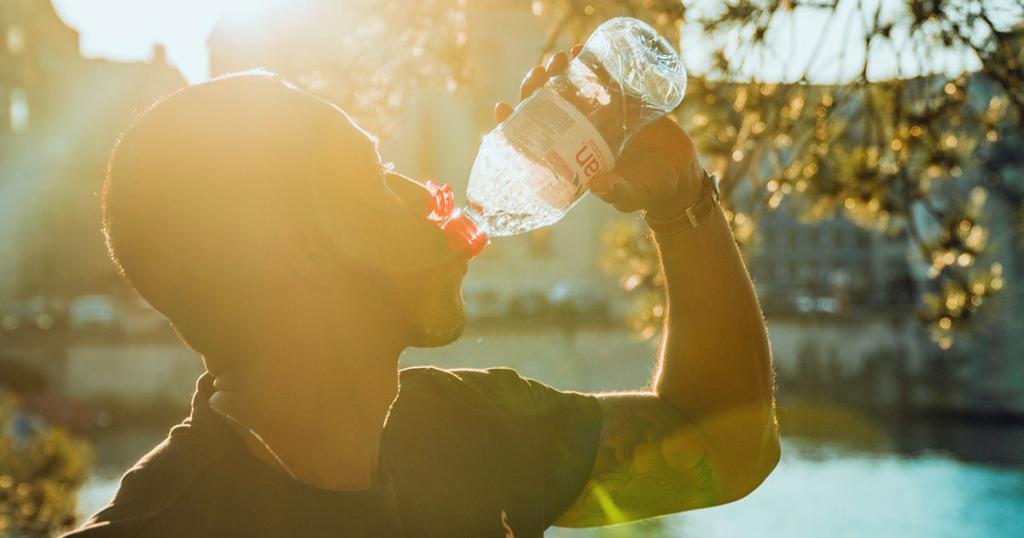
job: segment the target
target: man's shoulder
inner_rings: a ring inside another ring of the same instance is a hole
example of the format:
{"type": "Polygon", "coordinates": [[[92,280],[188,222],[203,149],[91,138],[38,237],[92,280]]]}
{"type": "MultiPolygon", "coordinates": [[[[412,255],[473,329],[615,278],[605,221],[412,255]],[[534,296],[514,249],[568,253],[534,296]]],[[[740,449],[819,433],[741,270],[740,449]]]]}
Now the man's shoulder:
{"type": "Polygon", "coordinates": [[[498,406],[505,408],[522,406],[536,399],[536,389],[540,388],[555,391],[542,383],[523,377],[514,369],[503,367],[479,369],[460,368],[456,369],[445,369],[429,366],[418,366],[400,370],[400,388],[398,402],[417,402],[421,404],[471,404],[475,407],[481,406],[485,407],[498,406]]]}
{"type": "Polygon", "coordinates": [[[515,384],[528,382],[516,370],[505,367],[495,367],[479,369],[467,368],[444,369],[433,366],[416,366],[400,369],[400,379],[403,387],[417,388],[450,387],[470,387],[482,383],[489,384],[511,383],[515,384]]]}
{"type": "MultiPolygon", "coordinates": [[[[601,426],[600,406],[592,395],[557,390],[508,368],[468,369],[443,369],[419,366],[401,371],[399,394],[386,425],[382,446],[403,498],[418,498],[418,512],[429,514],[445,514],[445,525],[473,525],[473,514],[509,514],[518,534],[539,535],[576,497],[589,474],[601,426]]],[[[452,535],[442,531],[436,535],[452,535]]]]}
{"type": "Polygon", "coordinates": [[[147,522],[164,513],[189,492],[190,488],[213,463],[218,456],[218,451],[211,452],[202,440],[199,433],[186,422],[172,429],[169,435],[122,476],[117,492],[109,504],[94,515],[80,528],[67,536],[80,537],[124,536],[127,531],[136,536],[147,522]]]}
{"type": "Polygon", "coordinates": [[[590,394],[555,389],[540,381],[521,375],[518,371],[507,367],[443,369],[431,366],[417,366],[400,370],[400,384],[399,401],[427,398],[454,401],[473,399],[500,406],[511,411],[530,409],[537,412],[543,412],[555,402],[579,402],[587,406],[596,405],[596,399],[590,394]]]}

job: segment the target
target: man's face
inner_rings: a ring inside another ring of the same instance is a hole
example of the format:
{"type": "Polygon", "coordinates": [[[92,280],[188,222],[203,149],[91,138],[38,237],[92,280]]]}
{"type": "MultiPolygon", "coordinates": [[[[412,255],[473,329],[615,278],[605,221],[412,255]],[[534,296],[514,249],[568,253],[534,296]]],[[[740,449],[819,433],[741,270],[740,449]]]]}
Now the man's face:
{"type": "Polygon", "coordinates": [[[397,273],[392,274],[394,304],[399,305],[402,310],[398,321],[407,323],[411,340],[410,345],[417,347],[439,347],[449,344],[461,336],[464,325],[464,303],[461,291],[462,280],[466,273],[467,266],[466,261],[453,261],[420,271],[397,273]]]}
{"type": "Polygon", "coordinates": [[[392,171],[383,165],[374,140],[356,126],[339,110],[335,109],[335,118],[328,132],[327,164],[328,178],[338,182],[338,190],[328,187],[327,192],[313,192],[321,223],[327,228],[335,248],[381,277],[377,306],[386,310],[385,320],[407,330],[411,346],[436,347],[448,344],[461,336],[464,322],[464,305],[460,286],[467,269],[469,256],[450,245],[445,234],[428,217],[433,207],[433,194],[421,183],[392,171]]]}
{"type": "Polygon", "coordinates": [[[417,347],[437,347],[445,345],[457,339],[463,332],[465,306],[461,291],[462,282],[468,268],[469,255],[453,248],[436,224],[427,219],[432,203],[433,195],[423,184],[391,171],[383,171],[383,182],[400,198],[405,209],[413,218],[407,233],[408,241],[429,245],[430,252],[423,253],[415,252],[411,256],[421,256],[422,268],[389,271],[396,304],[403,304],[406,315],[402,319],[411,324],[413,345],[417,347]]]}

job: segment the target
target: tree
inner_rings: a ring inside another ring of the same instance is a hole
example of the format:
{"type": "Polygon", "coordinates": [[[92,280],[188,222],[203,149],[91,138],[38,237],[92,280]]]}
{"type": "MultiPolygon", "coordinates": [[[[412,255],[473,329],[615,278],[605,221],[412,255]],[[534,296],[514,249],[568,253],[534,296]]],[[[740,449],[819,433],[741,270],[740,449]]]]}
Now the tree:
{"type": "MultiPolygon", "coordinates": [[[[1018,236],[1024,236],[1024,182],[1019,174],[1002,173],[1022,148],[1019,131],[1024,122],[1023,2],[1019,0],[728,0],[720,2],[682,2],[678,0],[533,0],[532,10],[549,21],[548,50],[561,40],[582,40],[594,26],[615,15],[631,15],[648,21],[674,42],[704,47],[700,77],[692,78],[684,105],[674,114],[693,136],[707,162],[722,181],[723,202],[741,245],[754,242],[756,219],[786,203],[811,220],[841,212],[859,225],[888,233],[906,231],[929,270],[930,286],[919,314],[942,349],[951,346],[954,328],[968,328],[979,307],[1005,284],[999,262],[980,267],[986,248],[985,203],[990,196],[1000,197],[1016,208],[1018,236]]],[[[620,227],[609,230],[610,251],[605,264],[622,275],[624,288],[643,292],[633,323],[643,335],[652,337],[665,309],[648,293],[661,285],[652,250],[638,245],[646,240],[641,231],[620,227]]]]}
{"type": "Polygon", "coordinates": [[[50,536],[65,530],[75,522],[77,493],[86,479],[92,451],[85,441],[73,438],[61,429],[42,425],[18,409],[16,398],[0,388],[0,536],[13,536],[36,537],[50,536]]]}

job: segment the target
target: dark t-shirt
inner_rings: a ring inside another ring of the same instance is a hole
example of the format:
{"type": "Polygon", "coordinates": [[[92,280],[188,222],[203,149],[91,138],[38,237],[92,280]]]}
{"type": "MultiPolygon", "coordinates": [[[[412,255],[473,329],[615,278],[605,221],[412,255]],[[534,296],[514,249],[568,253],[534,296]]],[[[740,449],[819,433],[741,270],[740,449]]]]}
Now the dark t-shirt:
{"type": "Polygon", "coordinates": [[[376,537],[539,537],[574,500],[589,477],[601,427],[600,407],[593,396],[556,390],[506,369],[464,370],[413,368],[401,371],[401,389],[382,436],[380,486],[365,491],[340,492],[317,489],[287,477],[256,459],[228,423],[208,407],[214,379],[207,374],[200,378],[189,418],[124,476],[114,500],[71,536],[76,538],[118,536],[167,537],[173,536],[376,537]]]}

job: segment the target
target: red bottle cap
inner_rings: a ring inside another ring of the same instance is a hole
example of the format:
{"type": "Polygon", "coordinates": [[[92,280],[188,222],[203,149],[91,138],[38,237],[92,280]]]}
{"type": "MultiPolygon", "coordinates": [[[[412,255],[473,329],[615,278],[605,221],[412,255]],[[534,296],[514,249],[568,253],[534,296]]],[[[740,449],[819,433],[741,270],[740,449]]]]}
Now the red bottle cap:
{"type": "Polygon", "coordinates": [[[489,236],[475,224],[471,218],[460,210],[456,210],[450,219],[442,224],[441,228],[446,234],[452,247],[466,252],[472,257],[478,255],[486,246],[489,242],[489,236]]]}
{"type": "Polygon", "coordinates": [[[439,185],[431,181],[427,181],[425,186],[431,194],[431,212],[427,218],[438,225],[447,235],[450,246],[454,249],[467,252],[472,257],[478,255],[489,242],[489,237],[466,215],[460,210],[454,210],[454,197],[450,184],[439,185]]]}
{"type": "Polygon", "coordinates": [[[455,208],[454,194],[449,184],[438,185],[431,180],[427,180],[425,185],[431,195],[431,212],[427,218],[433,222],[440,226],[451,215],[455,208]]]}

